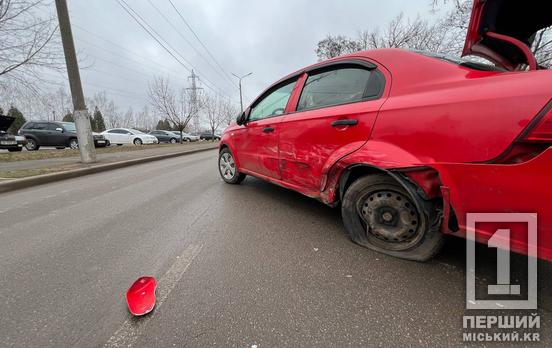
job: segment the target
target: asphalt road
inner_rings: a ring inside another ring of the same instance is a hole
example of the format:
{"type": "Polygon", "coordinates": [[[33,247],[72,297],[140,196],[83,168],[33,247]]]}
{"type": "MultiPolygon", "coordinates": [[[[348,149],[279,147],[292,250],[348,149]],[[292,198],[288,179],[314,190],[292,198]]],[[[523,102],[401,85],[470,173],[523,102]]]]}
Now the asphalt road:
{"type": "MultiPolygon", "coordinates": [[[[346,238],[338,210],[279,187],[249,177],[241,186],[226,185],[219,179],[216,167],[216,150],[83,177],[0,195],[0,346],[84,346],[214,346],[258,347],[363,346],[462,346],[462,316],[475,314],[465,309],[464,241],[455,238],[449,239],[443,251],[435,260],[423,264],[391,258],[354,245],[346,238]],[[124,292],[140,275],[154,275],[159,282],[157,307],[151,314],[138,320],[129,317],[124,300],[124,292]]],[[[542,317],[541,344],[550,346],[552,341],[549,319],[552,314],[551,265],[540,263],[539,268],[539,313],[542,317]]],[[[478,280],[484,282],[493,277],[493,255],[480,247],[483,265],[478,280]]]]}

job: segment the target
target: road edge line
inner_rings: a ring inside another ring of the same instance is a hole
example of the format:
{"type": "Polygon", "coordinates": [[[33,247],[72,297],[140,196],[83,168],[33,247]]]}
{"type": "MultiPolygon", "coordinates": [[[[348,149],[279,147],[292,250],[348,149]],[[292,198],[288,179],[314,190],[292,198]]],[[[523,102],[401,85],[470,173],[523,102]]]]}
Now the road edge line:
{"type": "Polygon", "coordinates": [[[209,147],[207,148],[198,149],[187,151],[151,156],[111,163],[92,165],[91,167],[40,175],[19,179],[10,180],[5,182],[0,182],[0,194],[8,192],[45,184],[88,175],[131,166],[161,160],[168,159],[201,152],[213,150],[217,149],[219,147],[209,147]]]}

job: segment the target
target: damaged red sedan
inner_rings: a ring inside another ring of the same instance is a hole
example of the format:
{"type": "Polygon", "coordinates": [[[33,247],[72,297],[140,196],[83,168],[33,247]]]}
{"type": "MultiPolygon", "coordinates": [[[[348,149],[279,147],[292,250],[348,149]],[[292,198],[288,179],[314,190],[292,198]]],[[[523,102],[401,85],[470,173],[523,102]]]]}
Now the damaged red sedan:
{"type": "MultiPolygon", "coordinates": [[[[552,11],[548,2],[539,3],[538,11],[528,3],[519,1],[475,0],[463,55],[484,57],[491,65],[396,49],[385,49],[360,52],[317,64],[289,75],[268,88],[225,132],[220,143],[219,169],[224,182],[239,184],[248,174],[297,191],[331,205],[340,204],[345,227],[354,242],[374,250],[402,258],[421,261],[429,259],[439,251],[445,234],[466,236],[466,213],[502,213],[517,212],[538,214],[538,258],[552,260],[552,115],[552,71],[540,68],[530,48],[537,31],[552,25],[552,11]]],[[[527,253],[527,238],[523,231],[512,231],[511,247],[514,252],[527,253]]],[[[488,224],[475,229],[477,241],[486,242],[493,234],[496,226],[488,224]]]]}

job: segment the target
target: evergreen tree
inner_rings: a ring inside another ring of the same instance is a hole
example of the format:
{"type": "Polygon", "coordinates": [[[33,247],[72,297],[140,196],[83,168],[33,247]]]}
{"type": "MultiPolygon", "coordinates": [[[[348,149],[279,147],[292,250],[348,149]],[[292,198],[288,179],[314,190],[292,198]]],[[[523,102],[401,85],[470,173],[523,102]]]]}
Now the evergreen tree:
{"type": "Polygon", "coordinates": [[[159,120],[157,123],[157,124],[155,128],[157,130],[162,130],[163,128],[163,124],[164,124],[162,120],[159,120]]]}
{"type": "Polygon", "coordinates": [[[70,113],[68,113],[63,117],[62,121],[65,122],[74,122],[74,119],[72,113],[68,112],[70,113]]]}
{"type": "Polygon", "coordinates": [[[0,106],[0,115],[4,115],[2,114],[4,113],[2,108],[0,106]]]}
{"type": "Polygon", "coordinates": [[[98,107],[96,106],[93,116],[91,119],[92,130],[96,132],[102,132],[106,130],[105,122],[102,114],[98,107]]]}
{"type": "Polygon", "coordinates": [[[6,116],[15,117],[14,121],[8,130],[9,133],[16,134],[17,132],[22,126],[26,121],[25,117],[23,115],[17,108],[12,106],[9,110],[6,116]]]}

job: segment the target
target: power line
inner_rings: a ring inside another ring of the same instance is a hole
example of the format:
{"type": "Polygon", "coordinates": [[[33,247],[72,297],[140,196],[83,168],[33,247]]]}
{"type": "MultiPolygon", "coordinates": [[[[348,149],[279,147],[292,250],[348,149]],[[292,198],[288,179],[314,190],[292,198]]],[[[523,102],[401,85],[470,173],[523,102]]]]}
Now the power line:
{"type": "MultiPolygon", "coordinates": [[[[175,71],[152,60],[149,60],[157,65],[153,66],[154,65],[147,65],[147,64],[135,58],[133,52],[127,51],[133,55],[125,57],[125,61],[131,61],[135,63],[139,64],[140,67],[146,67],[150,69],[158,72],[167,73],[172,75],[176,73],[175,71]]],[[[86,43],[87,46],[93,47],[93,49],[98,50],[109,53],[119,58],[121,57],[121,52],[117,52],[113,50],[108,49],[99,45],[90,42],[89,40],[79,39],[79,41],[86,43]]],[[[105,59],[92,54],[87,49],[86,54],[103,61],[107,61],[105,59]]],[[[136,56],[145,59],[147,59],[142,57],[136,56]]],[[[113,63],[108,61],[106,62],[113,63]]]]}
{"type": "Polygon", "coordinates": [[[170,19],[165,16],[160,9],[156,6],[154,4],[151,0],[148,0],[149,3],[159,14],[175,31],[202,59],[206,62],[213,71],[228,82],[234,87],[233,81],[228,79],[228,78],[225,74],[221,74],[219,70],[211,64],[195,46],[179,31],[178,27],[172,23],[170,19]]]}
{"type": "Polygon", "coordinates": [[[227,77],[230,81],[232,79],[231,78],[228,73],[224,70],[219,62],[218,62],[210,51],[202,41],[187,21],[178,9],[171,0],[168,0],[171,5],[176,12],[191,32],[208,54],[215,63],[227,77]]]}
{"type": "MultiPolygon", "coordinates": [[[[180,64],[187,70],[191,73],[191,69],[184,64],[172,51],[173,51],[177,54],[193,68],[194,68],[192,64],[188,62],[185,58],[164,39],[151,25],[124,0],[116,0],[121,7],[131,16],[133,20],[137,23],[166,51],[180,64]],[[165,44],[162,43],[161,40],[165,42],[165,44]]],[[[218,92],[214,84],[205,77],[203,79],[207,81],[214,86],[209,86],[206,82],[205,85],[207,87],[217,94],[222,96],[222,95],[226,94],[220,90],[218,92]]]]}

